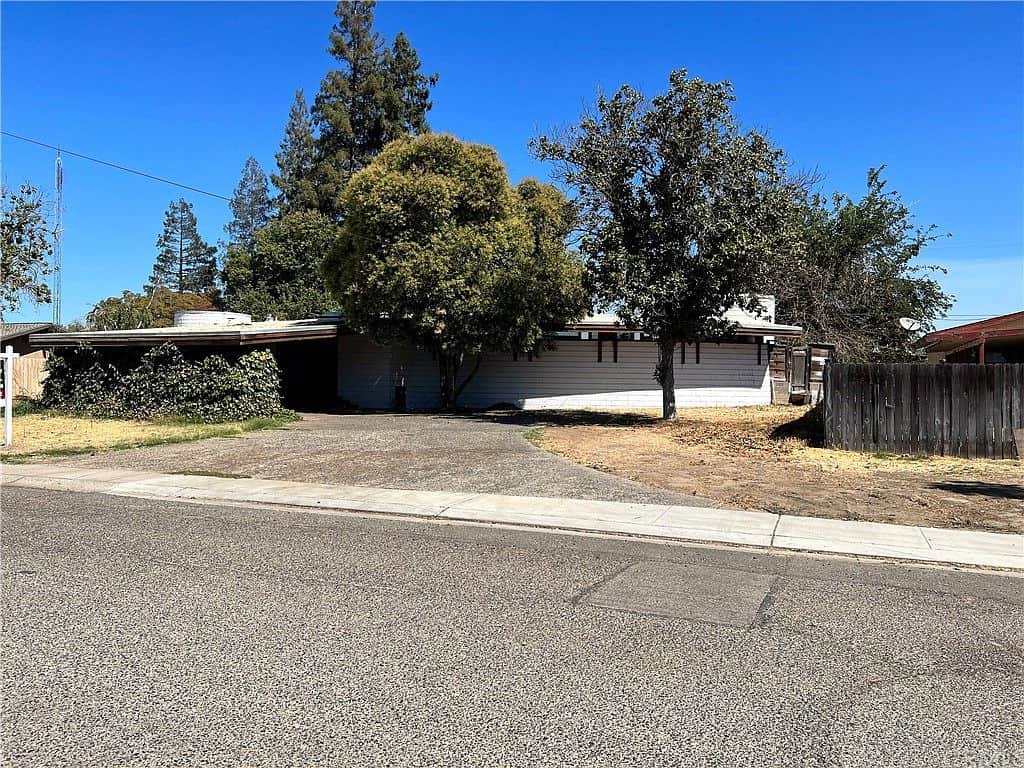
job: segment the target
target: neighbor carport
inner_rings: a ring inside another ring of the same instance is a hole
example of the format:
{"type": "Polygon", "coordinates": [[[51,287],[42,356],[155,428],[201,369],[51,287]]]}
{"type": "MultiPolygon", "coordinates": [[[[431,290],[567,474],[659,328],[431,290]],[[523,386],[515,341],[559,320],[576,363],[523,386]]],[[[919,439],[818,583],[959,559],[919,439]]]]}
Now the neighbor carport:
{"type": "Polygon", "coordinates": [[[337,339],[340,322],[335,316],[308,320],[252,322],[235,324],[181,325],[163,328],[147,328],[123,330],[32,334],[30,344],[35,348],[66,348],[87,345],[108,351],[113,355],[131,350],[143,350],[165,344],[174,344],[189,358],[199,358],[218,353],[232,360],[256,348],[268,348],[278,361],[282,375],[282,396],[286,407],[298,409],[317,409],[332,405],[336,401],[337,383],[337,339]]]}

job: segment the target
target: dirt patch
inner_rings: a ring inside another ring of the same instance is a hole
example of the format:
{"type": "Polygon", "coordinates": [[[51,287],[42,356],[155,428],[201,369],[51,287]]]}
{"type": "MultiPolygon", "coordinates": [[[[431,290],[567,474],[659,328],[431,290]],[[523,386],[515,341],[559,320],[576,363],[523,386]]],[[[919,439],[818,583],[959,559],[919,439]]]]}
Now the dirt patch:
{"type": "Polygon", "coordinates": [[[750,408],[686,409],[676,422],[590,423],[547,426],[531,435],[536,444],[575,462],[655,487],[706,497],[731,507],[842,519],[943,527],[964,527],[1024,533],[1024,465],[1016,461],[964,460],[936,457],[880,456],[819,448],[804,422],[797,421],[805,412],[791,407],[769,406],[750,408]]]}

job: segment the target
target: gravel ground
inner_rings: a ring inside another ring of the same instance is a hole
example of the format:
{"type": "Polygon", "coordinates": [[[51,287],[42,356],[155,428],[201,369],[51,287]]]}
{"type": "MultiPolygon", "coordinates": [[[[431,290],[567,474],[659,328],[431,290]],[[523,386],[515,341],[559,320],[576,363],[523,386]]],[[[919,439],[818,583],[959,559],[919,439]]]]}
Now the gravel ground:
{"type": "Polygon", "coordinates": [[[157,502],[103,496],[9,489],[3,491],[3,748],[9,766],[712,766],[1024,766],[1024,592],[1019,578],[942,570],[428,523],[157,502]],[[620,598],[627,568],[661,571],[672,566],[704,574],[707,595],[771,585],[751,626],[722,623],[717,602],[693,594],[707,620],[695,621],[596,607],[587,600],[614,582],[620,598]]]}
{"type": "Polygon", "coordinates": [[[654,488],[575,464],[532,445],[524,436],[531,427],[560,416],[510,412],[491,412],[479,415],[395,414],[305,415],[303,420],[284,429],[251,433],[235,438],[217,438],[193,442],[54,459],[80,466],[114,467],[163,472],[211,472],[248,477],[419,490],[465,491],[652,503],[712,506],[713,502],[683,493],[654,488]]]}

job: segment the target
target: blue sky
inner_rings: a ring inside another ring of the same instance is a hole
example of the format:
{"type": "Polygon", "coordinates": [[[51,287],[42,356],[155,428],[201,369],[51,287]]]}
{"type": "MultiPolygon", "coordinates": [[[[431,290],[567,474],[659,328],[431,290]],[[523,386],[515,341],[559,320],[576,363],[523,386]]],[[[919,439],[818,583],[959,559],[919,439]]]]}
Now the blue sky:
{"type": "MultiPolygon", "coordinates": [[[[404,29],[429,70],[441,73],[430,118],[433,128],[497,147],[514,182],[527,175],[548,178],[549,169],[529,156],[526,143],[541,130],[571,122],[599,89],[612,90],[626,81],[651,92],[664,88],[669,71],[683,67],[706,79],[730,79],[737,92],[736,112],[746,125],[767,129],[800,168],[816,168],[826,177],[822,187],[860,195],[867,168],[884,163],[891,186],[902,193],[922,225],[933,223],[954,236],[930,249],[926,260],[950,269],[943,282],[958,298],[953,315],[990,315],[1024,308],[1024,57],[1024,6],[1017,4],[448,4],[388,2],[377,7],[378,29],[389,38],[404,29]]],[[[311,100],[332,61],[325,51],[333,3],[4,3],[2,9],[2,128],[229,196],[250,153],[270,171],[295,90],[302,86],[311,100]]],[[[74,158],[65,159],[64,321],[83,316],[94,302],[125,289],[139,290],[149,274],[164,211],[178,190],[74,158]]],[[[7,185],[29,180],[51,190],[54,152],[2,138],[2,175],[7,185]]],[[[210,242],[221,238],[229,213],[225,202],[185,192],[194,203],[202,233],[210,242]]],[[[15,319],[50,319],[51,309],[26,304],[15,319]]]]}

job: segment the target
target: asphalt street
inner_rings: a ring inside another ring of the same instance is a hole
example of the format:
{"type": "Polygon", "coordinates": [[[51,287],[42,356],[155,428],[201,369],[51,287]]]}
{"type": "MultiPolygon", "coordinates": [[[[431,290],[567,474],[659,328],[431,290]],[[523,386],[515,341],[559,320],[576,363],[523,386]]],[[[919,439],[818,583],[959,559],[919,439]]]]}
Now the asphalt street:
{"type": "Polygon", "coordinates": [[[2,490],[3,656],[2,740],[5,766],[28,766],[1005,766],[1024,764],[1024,580],[1005,575],[414,521],[201,505],[9,488],[2,490]]]}

